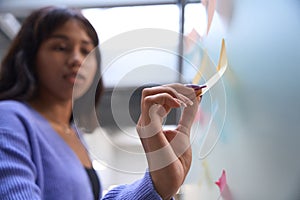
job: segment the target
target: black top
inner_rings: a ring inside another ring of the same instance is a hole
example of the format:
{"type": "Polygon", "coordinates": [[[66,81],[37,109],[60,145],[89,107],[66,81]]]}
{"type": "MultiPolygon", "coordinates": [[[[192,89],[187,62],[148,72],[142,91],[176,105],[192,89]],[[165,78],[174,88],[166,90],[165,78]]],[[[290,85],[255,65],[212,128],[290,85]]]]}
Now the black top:
{"type": "Polygon", "coordinates": [[[99,178],[96,171],[95,172],[94,168],[86,168],[85,166],[85,169],[89,177],[91,183],[92,189],[94,195],[94,199],[97,200],[101,199],[100,198],[100,194],[102,193],[100,183],[99,178]]]}

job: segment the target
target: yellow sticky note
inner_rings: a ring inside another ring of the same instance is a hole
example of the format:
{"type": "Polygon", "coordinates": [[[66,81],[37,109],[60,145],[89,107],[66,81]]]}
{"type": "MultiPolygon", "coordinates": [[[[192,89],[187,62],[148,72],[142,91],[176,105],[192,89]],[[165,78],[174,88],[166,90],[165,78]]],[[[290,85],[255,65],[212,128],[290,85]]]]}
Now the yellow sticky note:
{"type": "MultiPolygon", "coordinates": [[[[225,42],[223,38],[222,40],[222,44],[219,59],[217,67],[216,66],[217,72],[204,84],[202,84],[207,86],[206,88],[202,89],[202,95],[205,93],[216,84],[223,75],[226,70],[228,65],[228,61],[226,53],[225,42]]],[[[201,73],[200,69],[199,69],[195,76],[193,80],[193,84],[198,84],[199,81],[201,77],[201,73]]],[[[206,51],[203,58],[200,68],[202,68],[207,62],[207,57],[206,51]]]]}

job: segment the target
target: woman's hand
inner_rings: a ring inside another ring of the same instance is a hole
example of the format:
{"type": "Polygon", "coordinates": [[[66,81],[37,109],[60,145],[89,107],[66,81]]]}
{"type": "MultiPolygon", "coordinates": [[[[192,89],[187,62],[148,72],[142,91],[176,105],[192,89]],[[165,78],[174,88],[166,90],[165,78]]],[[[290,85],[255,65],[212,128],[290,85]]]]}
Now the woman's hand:
{"type": "Polygon", "coordinates": [[[144,89],[142,93],[141,106],[141,114],[137,126],[137,130],[141,139],[144,150],[145,150],[151,176],[155,188],[163,199],[170,199],[178,190],[183,183],[191,165],[192,155],[190,144],[190,130],[201,98],[196,96],[194,90],[181,84],[169,84],[171,85],[166,85],[144,89]],[[177,108],[179,107],[183,107],[181,118],[175,130],[162,130],[162,124],[164,119],[168,114],[172,108],[177,108]]]}

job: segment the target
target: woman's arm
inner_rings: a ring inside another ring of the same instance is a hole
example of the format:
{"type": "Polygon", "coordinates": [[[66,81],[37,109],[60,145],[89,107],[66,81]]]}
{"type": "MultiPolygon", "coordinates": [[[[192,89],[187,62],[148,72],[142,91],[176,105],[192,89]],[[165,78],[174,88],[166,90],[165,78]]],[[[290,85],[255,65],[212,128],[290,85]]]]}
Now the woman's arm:
{"type": "Polygon", "coordinates": [[[0,120],[0,193],[1,199],[21,199],[30,199],[34,200],[41,199],[41,193],[40,189],[36,183],[37,177],[37,170],[32,160],[32,154],[29,141],[26,132],[25,128],[18,116],[5,105],[0,105],[0,112],[1,113],[0,120]]]}
{"type": "Polygon", "coordinates": [[[131,184],[118,186],[112,189],[105,194],[102,200],[161,200],[160,196],[155,189],[150,175],[149,171],[147,171],[142,179],[138,180],[131,184]]]}
{"type": "Polygon", "coordinates": [[[190,144],[190,132],[201,97],[197,97],[193,89],[180,84],[171,84],[150,88],[144,89],[142,94],[141,107],[141,115],[138,122],[137,129],[142,142],[143,147],[146,153],[150,174],[155,188],[162,198],[163,199],[170,199],[178,190],[183,183],[191,165],[192,154],[190,144]],[[180,107],[183,107],[181,118],[175,130],[163,130],[162,125],[163,119],[167,116],[171,109],[180,107]]]}

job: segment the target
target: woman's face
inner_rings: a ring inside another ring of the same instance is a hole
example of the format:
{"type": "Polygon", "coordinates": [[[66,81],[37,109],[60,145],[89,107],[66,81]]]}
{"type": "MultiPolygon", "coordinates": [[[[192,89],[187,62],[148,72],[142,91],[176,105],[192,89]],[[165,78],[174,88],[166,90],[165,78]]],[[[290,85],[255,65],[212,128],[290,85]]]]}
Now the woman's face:
{"type": "Polygon", "coordinates": [[[95,48],[91,39],[78,21],[74,20],[69,20],[62,26],[53,32],[48,39],[45,40],[41,45],[37,53],[36,62],[36,68],[38,79],[38,89],[39,95],[49,98],[64,100],[71,100],[72,98],[73,88],[76,88],[75,98],[82,95],[90,86],[94,78],[97,68],[97,61],[94,53],[92,53],[95,48]]]}

